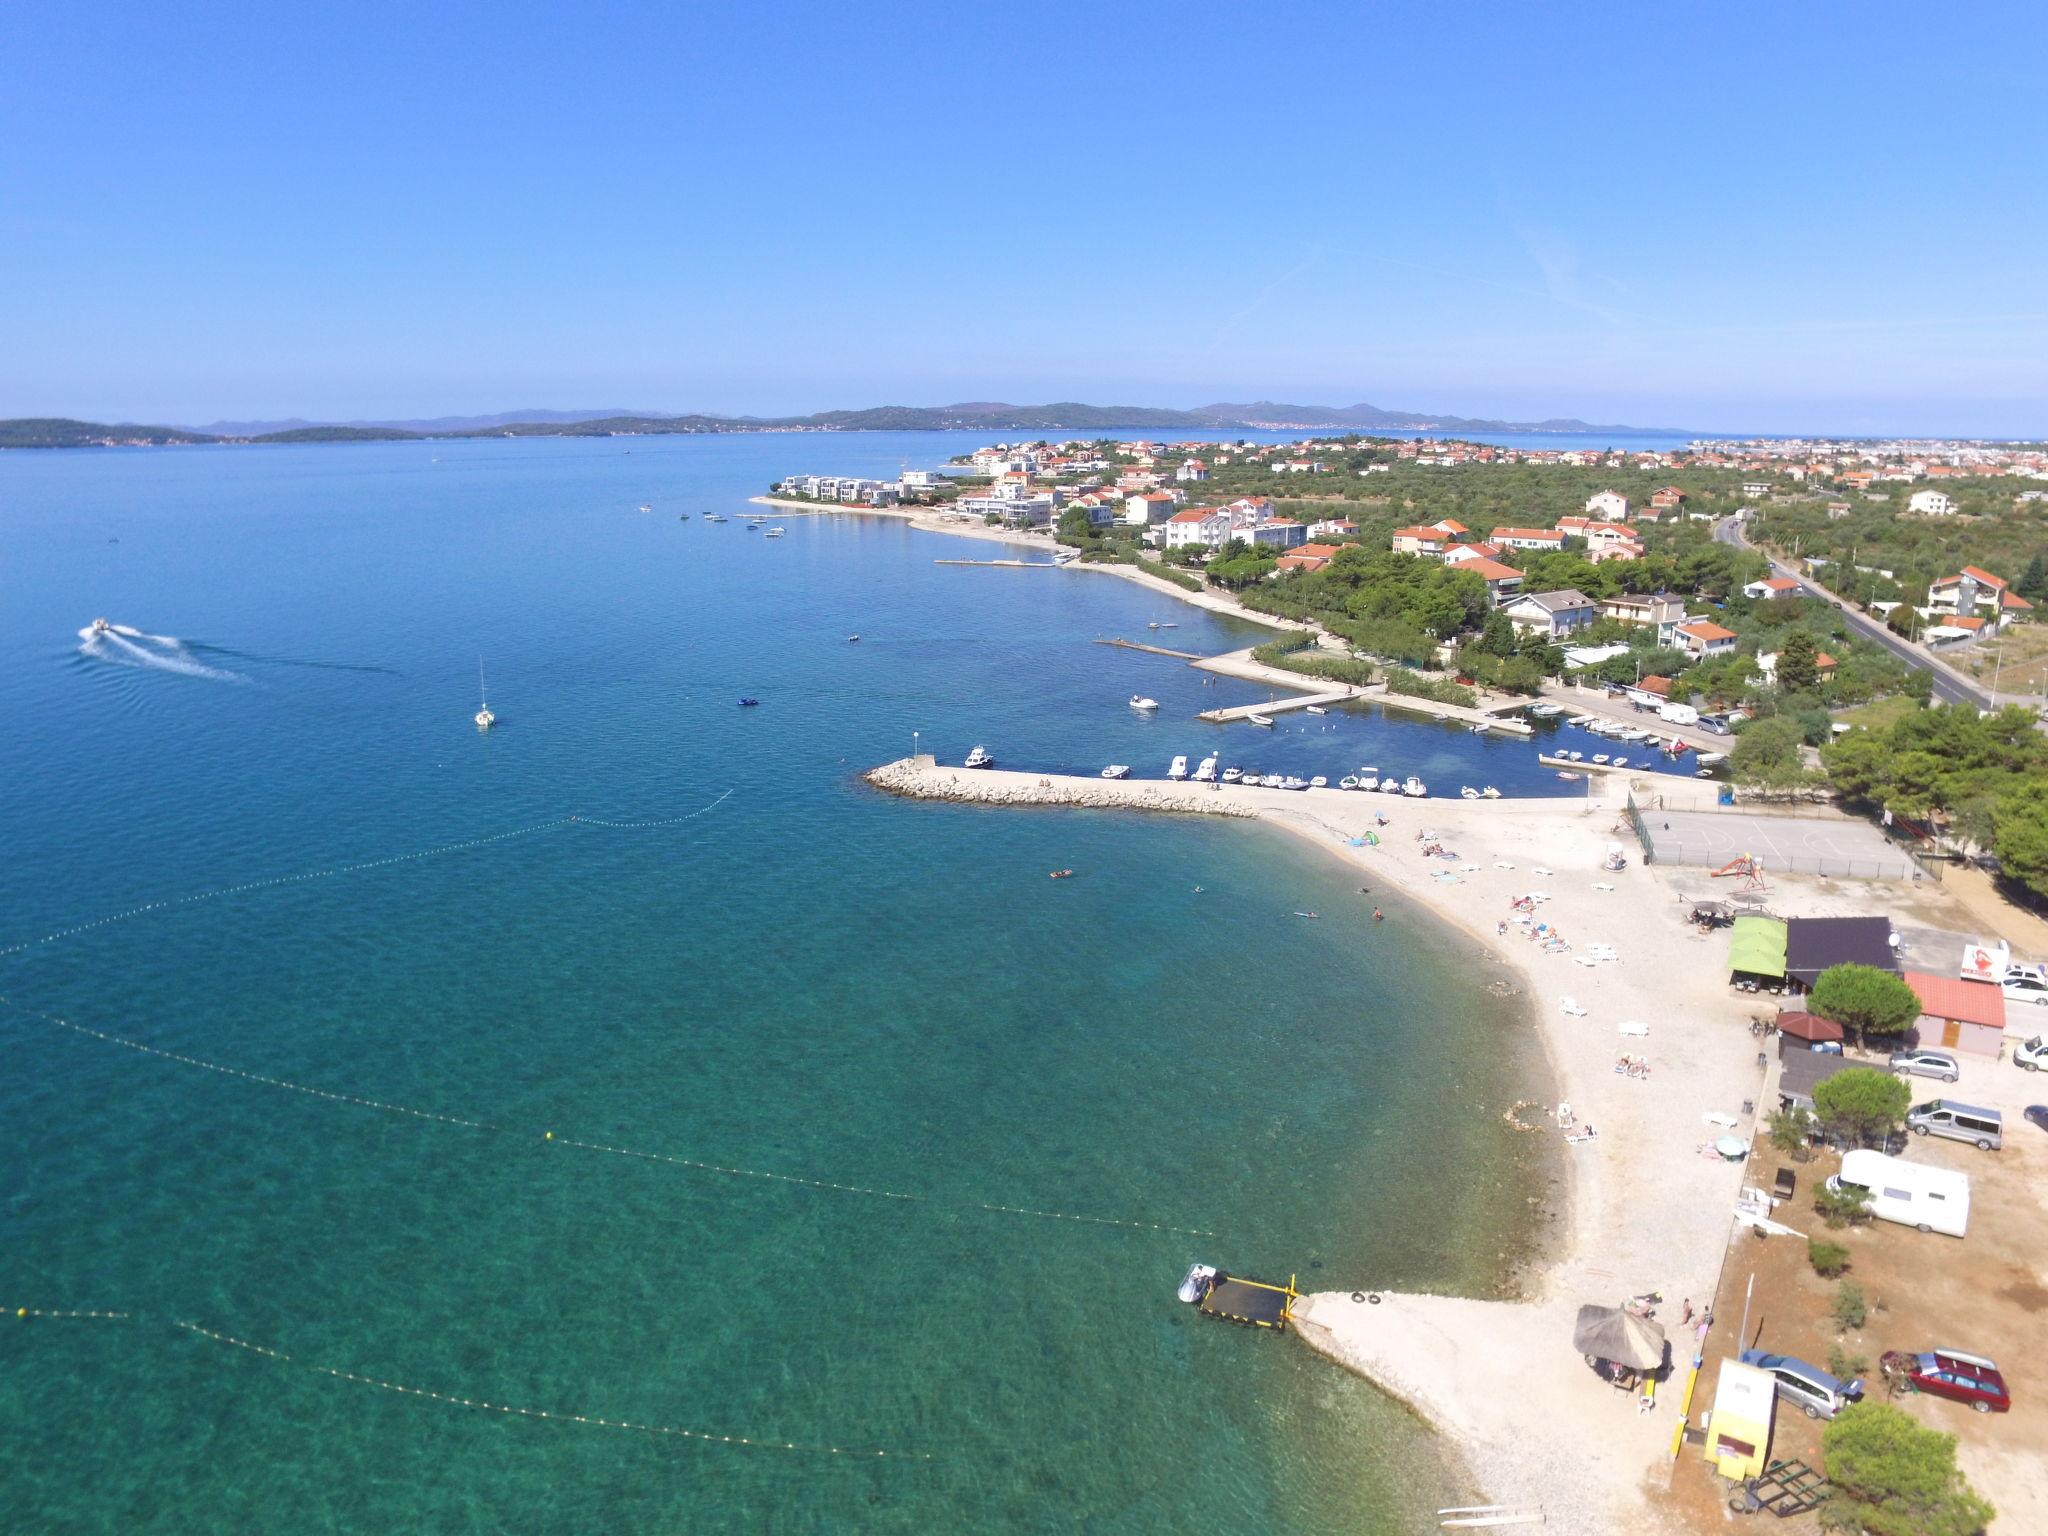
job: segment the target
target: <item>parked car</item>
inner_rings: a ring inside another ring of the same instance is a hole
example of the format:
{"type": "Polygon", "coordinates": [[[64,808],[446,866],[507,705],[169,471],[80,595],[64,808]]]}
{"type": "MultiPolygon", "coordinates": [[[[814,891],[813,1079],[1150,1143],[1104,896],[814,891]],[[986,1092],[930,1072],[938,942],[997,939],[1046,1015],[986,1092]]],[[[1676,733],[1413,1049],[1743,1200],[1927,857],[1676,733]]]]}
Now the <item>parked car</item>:
{"type": "Polygon", "coordinates": [[[2043,1131],[2048,1133],[2048,1105],[2033,1105],[2026,1108],[2023,1112],[2023,1118],[2043,1131]]]}
{"type": "Polygon", "coordinates": [[[1890,1056],[1888,1064],[1891,1071],[1903,1075],[1929,1077],[1952,1083],[1959,1079],[1959,1064],[1954,1057],[1939,1051],[1923,1050],[1896,1051],[1890,1056]]]}
{"type": "Polygon", "coordinates": [[[2014,1048],[2013,1059],[2023,1070],[2038,1071],[2048,1059],[2048,1036],[2036,1036],[2014,1048]]]}
{"type": "Polygon", "coordinates": [[[1862,1399],[1865,1384],[1859,1379],[1844,1383],[1821,1368],[1799,1358],[1747,1349],[1739,1355],[1740,1362],[1765,1371],[1775,1378],[1777,1397],[1801,1408],[1810,1419],[1833,1419],[1839,1411],[1862,1399]]]}
{"type": "Polygon", "coordinates": [[[2048,970],[2039,965],[2013,963],[2008,966],[2003,977],[2002,991],[2007,1003],[2028,1003],[2048,1007],[2048,970]]]}
{"type": "Polygon", "coordinates": [[[1983,1150],[1999,1150],[2002,1146],[2002,1115],[1997,1109],[1965,1104],[1949,1099],[1935,1099],[1911,1108],[1906,1120],[1907,1127],[1914,1134],[1924,1136],[1930,1135],[1967,1142],[1983,1150]]]}
{"type": "Polygon", "coordinates": [[[1918,1354],[1887,1358],[1887,1365],[1902,1370],[1904,1377],[1923,1393],[1961,1401],[1978,1413],[2005,1412],[2011,1408],[2009,1391],[1997,1364],[1988,1358],[1952,1349],[1938,1348],[1918,1354]]]}

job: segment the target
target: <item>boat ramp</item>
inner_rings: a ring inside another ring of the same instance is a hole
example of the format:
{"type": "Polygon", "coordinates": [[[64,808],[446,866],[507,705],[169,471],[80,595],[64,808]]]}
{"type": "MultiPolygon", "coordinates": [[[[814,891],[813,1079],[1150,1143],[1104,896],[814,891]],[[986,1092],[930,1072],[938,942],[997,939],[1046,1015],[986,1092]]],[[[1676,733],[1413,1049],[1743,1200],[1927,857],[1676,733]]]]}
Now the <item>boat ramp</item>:
{"type": "Polygon", "coordinates": [[[1129,640],[1122,637],[1109,638],[1098,638],[1094,644],[1137,651],[1195,662],[1207,659],[1198,654],[1129,640]]]}
{"type": "Polygon", "coordinates": [[[1352,701],[1362,696],[1358,689],[1347,687],[1337,691],[1302,695],[1292,698],[1217,709],[1201,712],[1196,718],[1213,723],[1225,723],[1247,719],[1253,715],[1271,716],[1279,713],[1352,701]]]}

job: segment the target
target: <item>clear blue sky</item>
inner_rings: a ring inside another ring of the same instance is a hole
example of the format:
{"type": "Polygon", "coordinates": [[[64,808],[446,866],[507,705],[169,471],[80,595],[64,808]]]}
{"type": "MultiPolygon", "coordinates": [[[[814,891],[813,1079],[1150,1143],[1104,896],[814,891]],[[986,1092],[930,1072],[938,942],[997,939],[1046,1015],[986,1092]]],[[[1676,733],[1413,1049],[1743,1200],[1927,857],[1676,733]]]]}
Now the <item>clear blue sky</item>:
{"type": "Polygon", "coordinates": [[[2048,121],[2041,108],[2048,7],[2010,2],[1945,12],[1901,5],[1236,5],[616,4],[111,5],[14,0],[0,9],[0,412],[200,423],[218,418],[404,416],[542,406],[769,412],[978,398],[1168,404],[1272,399],[1729,429],[2048,434],[2048,121]]]}

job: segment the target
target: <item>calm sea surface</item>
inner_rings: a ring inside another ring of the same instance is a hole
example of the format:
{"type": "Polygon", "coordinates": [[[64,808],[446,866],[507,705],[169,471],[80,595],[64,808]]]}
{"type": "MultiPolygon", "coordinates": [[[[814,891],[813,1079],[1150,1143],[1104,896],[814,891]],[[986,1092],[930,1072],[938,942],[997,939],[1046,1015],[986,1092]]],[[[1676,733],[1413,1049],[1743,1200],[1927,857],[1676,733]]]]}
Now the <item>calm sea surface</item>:
{"type": "Polygon", "coordinates": [[[1336,774],[1368,762],[1455,783],[1561,789],[1522,744],[1368,716],[1297,717],[1278,735],[1194,724],[1195,710],[1265,693],[1091,641],[1165,621],[1189,651],[1260,637],[1107,576],[933,565],[1001,552],[871,519],[782,517],[783,539],[743,531],[744,499],[784,472],[924,464],[956,445],[920,433],[0,455],[0,951],[0,1097],[1,1529],[11,1532],[1096,1530],[1309,1532],[1421,1530],[1446,1486],[1411,1419],[1292,1341],[1203,1321],[1171,1294],[1192,1259],[1311,1286],[1487,1286],[1548,1177],[1498,1125],[1502,1103],[1542,1087],[1518,1007],[1487,992],[1495,973],[1403,903],[1380,925],[1338,863],[1263,828],[916,805],[867,792],[857,771],[921,744],[951,758],[986,742],[1008,766],[1162,769],[1177,751],[1336,774]],[[125,1311],[127,1320],[14,1318],[14,1308],[125,1311]],[[474,730],[479,654],[500,728],[474,730]],[[85,642],[96,614],[131,632],[85,642]]]}

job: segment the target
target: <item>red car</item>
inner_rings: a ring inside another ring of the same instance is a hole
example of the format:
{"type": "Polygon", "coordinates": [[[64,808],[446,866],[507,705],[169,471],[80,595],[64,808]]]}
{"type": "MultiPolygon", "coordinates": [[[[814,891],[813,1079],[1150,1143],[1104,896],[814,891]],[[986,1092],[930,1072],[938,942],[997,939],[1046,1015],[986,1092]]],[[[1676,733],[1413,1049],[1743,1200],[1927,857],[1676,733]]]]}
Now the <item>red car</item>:
{"type": "Polygon", "coordinates": [[[2011,1405],[2008,1389],[1995,1361],[1954,1349],[1938,1348],[1925,1353],[1887,1355],[1884,1362],[1888,1374],[1901,1376],[1920,1392],[1962,1401],[1978,1413],[2007,1412],[2011,1405]]]}

